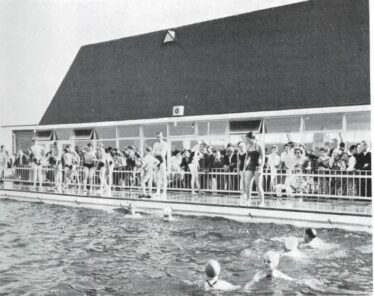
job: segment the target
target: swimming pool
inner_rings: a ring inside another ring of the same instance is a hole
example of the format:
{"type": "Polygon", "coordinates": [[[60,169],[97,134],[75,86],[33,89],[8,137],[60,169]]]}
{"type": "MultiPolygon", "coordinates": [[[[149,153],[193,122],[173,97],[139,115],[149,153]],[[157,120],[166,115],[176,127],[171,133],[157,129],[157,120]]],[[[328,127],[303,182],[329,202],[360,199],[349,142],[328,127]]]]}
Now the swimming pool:
{"type": "MultiPolygon", "coordinates": [[[[167,274],[187,277],[192,280],[203,276],[204,265],[209,258],[216,258],[221,264],[221,277],[237,284],[242,284],[251,279],[254,274],[262,265],[262,254],[269,249],[281,250],[281,243],[271,239],[282,236],[302,236],[302,229],[287,225],[241,223],[220,218],[188,217],[177,217],[177,222],[162,222],[158,215],[148,215],[141,219],[128,219],[122,213],[42,204],[1,200],[0,208],[0,295],[201,295],[205,294],[183,284],[167,274]]],[[[304,281],[291,283],[282,281],[260,283],[254,287],[253,295],[267,292],[271,295],[309,294],[320,295],[372,294],[372,234],[364,232],[349,232],[338,229],[319,229],[319,235],[326,242],[336,244],[335,248],[323,251],[311,250],[304,250],[309,259],[300,261],[290,258],[282,258],[278,268],[288,275],[304,281]]],[[[230,295],[247,294],[236,291],[226,294],[230,295]]]]}

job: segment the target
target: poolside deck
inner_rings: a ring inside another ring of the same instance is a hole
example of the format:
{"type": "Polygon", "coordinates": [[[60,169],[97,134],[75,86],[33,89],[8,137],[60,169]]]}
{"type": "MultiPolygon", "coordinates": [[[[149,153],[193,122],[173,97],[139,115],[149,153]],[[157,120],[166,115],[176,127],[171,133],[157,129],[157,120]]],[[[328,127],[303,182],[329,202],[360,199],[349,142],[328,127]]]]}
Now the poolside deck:
{"type": "MultiPolygon", "coordinates": [[[[184,203],[204,205],[244,207],[253,208],[259,208],[259,199],[255,196],[252,198],[250,206],[244,203],[243,199],[238,195],[213,194],[205,192],[197,194],[191,194],[191,192],[168,191],[167,196],[158,196],[154,194],[150,199],[146,198],[140,198],[141,192],[137,189],[114,190],[101,196],[97,189],[90,193],[81,189],[71,188],[62,192],[56,192],[56,190],[49,186],[38,187],[36,188],[30,185],[12,184],[12,188],[4,188],[4,184],[0,184],[0,189],[9,189],[21,192],[29,192],[46,193],[81,197],[123,200],[143,200],[164,201],[174,203],[184,203]]],[[[264,209],[295,210],[296,211],[313,212],[360,215],[368,216],[372,216],[372,203],[369,201],[365,201],[341,199],[332,199],[309,197],[281,197],[271,197],[266,197],[264,209]]]]}

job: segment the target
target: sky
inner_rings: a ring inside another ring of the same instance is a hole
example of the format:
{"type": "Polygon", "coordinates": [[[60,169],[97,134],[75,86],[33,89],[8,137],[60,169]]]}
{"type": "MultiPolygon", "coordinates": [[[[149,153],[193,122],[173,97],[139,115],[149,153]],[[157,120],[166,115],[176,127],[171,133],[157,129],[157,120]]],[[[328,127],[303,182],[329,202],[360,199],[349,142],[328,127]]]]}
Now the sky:
{"type": "Polygon", "coordinates": [[[299,2],[300,0],[179,0],[146,0],[43,0],[0,0],[0,126],[11,125],[37,124],[51,101],[79,49],[82,45],[101,42],[179,26],[262,9],[299,2]]]}

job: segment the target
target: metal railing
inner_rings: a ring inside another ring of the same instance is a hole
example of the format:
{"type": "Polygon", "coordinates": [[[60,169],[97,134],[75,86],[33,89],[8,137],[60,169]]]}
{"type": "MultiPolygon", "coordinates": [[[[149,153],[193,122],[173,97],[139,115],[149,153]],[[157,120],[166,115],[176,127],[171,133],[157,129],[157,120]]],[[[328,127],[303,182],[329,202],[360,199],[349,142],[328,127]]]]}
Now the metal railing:
{"type": "MultiPolygon", "coordinates": [[[[318,171],[302,170],[264,170],[261,176],[262,185],[266,196],[283,197],[298,196],[319,199],[323,198],[336,199],[367,200],[371,202],[371,171],[347,171],[325,170],[318,171]]],[[[235,195],[242,194],[245,186],[245,172],[230,172],[218,169],[211,172],[199,172],[193,176],[190,172],[179,171],[167,173],[167,189],[171,191],[193,191],[192,187],[197,190],[214,194],[235,195]]],[[[70,173],[58,166],[48,167],[19,166],[4,170],[3,176],[0,175],[0,181],[23,185],[55,187],[62,186],[78,187],[83,188],[85,176],[84,167],[75,168],[70,184],[66,185],[66,175],[70,173]]],[[[112,190],[141,190],[142,173],[138,170],[130,171],[123,168],[115,168],[110,175],[111,179],[106,175],[105,186],[112,190]]],[[[100,185],[100,171],[95,169],[91,185],[88,179],[87,189],[98,189],[100,185]]],[[[252,183],[252,194],[257,195],[257,184],[252,183]]],[[[153,179],[155,189],[156,181],[156,175],[153,179]]]]}

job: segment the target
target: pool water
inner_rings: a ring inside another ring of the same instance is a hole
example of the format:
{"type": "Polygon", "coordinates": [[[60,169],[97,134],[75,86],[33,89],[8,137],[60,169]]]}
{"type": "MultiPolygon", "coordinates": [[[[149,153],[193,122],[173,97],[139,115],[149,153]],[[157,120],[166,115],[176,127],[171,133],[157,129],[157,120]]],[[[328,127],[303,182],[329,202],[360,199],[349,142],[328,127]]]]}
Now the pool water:
{"type": "MultiPolygon", "coordinates": [[[[282,243],[271,239],[283,236],[302,236],[303,229],[286,225],[241,223],[220,218],[178,217],[174,222],[163,222],[159,215],[145,215],[140,219],[130,219],[120,212],[67,207],[35,203],[0,201],[0,295],[206,295],[210,294],[179,282],[178,277],[194,280],[202,279],[206,260],[213,258],[221,262],[221,277],[235,284],[244,285],[262,266],[262,254],[269,250],[282,250],[282,243]]],[[[253,295],[372,295],[372,235],[368,233],[354,233],[336,229],[319,229],[319,235],[324,242],[335,245],[328,250],[303,249],[307,259],[301,260],[282,257],[278,269],[297,280],[293,282],[265,280],[255,285],[249,293],[253,295]]],[[[220,293],[230,295],[249,295],[243,291],[220,293]]]]}

